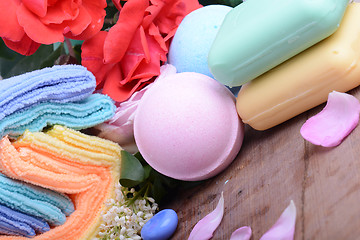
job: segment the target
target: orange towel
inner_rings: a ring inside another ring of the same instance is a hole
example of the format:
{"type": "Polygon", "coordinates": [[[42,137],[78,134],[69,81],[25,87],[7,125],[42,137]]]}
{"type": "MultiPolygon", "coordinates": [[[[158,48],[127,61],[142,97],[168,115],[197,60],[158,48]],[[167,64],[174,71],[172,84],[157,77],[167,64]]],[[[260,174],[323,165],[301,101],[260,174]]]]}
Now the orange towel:
{"type": "MultiPolygon", "coordinates": [[[[101,212],[106,209],[104,202],[109,198],[114,198],[114,185],[119,181],[120,163],[120,153],[121,149],[117,144],[110,141],[87,135],[81,133],[56,124],[52,129],[45,133],[39,132],[32,133],[27,131],[15,142],[11,144],[6,136],[0,142],[0,171],[10,177],[24,181],[57,191],[69,194],[73,201],[75,206],[75,212],[68,217],[65,224],[54,228],[47,232],[37,236],[33,239],[44,239],[69,240],[90,239],[96,236],[98,228],[102,221],[101,212]]],[[[0,240],[5,239],[19,240],[27,238],[22,237],[6,236],[1,236],[0,240]]]]}

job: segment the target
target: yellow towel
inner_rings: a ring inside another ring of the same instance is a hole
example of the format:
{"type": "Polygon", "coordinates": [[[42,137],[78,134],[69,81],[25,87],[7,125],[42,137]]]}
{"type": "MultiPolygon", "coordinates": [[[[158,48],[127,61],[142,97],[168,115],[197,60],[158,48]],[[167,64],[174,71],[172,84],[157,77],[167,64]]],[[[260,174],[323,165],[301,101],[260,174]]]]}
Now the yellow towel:
{"type": "MultiPolygon", "coordinates": [[[[120,153],[121,149],[119,145],[110,141],[87,135],[67,128],[62,126],[56,125],[45,133],[41,132],[32,133],[28,131],[12,145],[6,136],[0,142],[0,171],[6,175],[24,181],[61,192],[70,194],[75,206],[75,211],[66,221],[64,225],[52,229],[48,232],[37,236],[33,239],[48,239],[67,240],[90,239],[96,236],[98,228],[102,221],[101,216],[101,211],[106,210],[105,201],[110,198],[114,198],[115,194],[115,183],[119,182],[120,164],[121,160],[120,153]]],[[[2,236],[0,239],[27,239],[22,237],[8,237],[2,236]]]]}

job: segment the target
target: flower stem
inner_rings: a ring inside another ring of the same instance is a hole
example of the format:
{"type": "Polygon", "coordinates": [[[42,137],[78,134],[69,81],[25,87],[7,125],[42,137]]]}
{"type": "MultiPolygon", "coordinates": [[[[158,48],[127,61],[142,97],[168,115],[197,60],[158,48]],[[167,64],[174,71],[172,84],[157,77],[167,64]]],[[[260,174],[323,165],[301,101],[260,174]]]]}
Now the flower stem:
{"type": "Polygon", "coordinates": [[[144,195],[147,195],[150,188],[151,183],[149,182],[147,182],[133,197],[134,198],[131,198],[127,203],[128,208],[129,206],[134,204],[137,199],[141,197],[144,197],[144,195]]]}
{"type": "Polygon", "coordinates": [[[65,37],[65,42],[67,46],[69,53],[70,56],[76,58],[75,53],[72,46],[70,39],[65,37]]]}

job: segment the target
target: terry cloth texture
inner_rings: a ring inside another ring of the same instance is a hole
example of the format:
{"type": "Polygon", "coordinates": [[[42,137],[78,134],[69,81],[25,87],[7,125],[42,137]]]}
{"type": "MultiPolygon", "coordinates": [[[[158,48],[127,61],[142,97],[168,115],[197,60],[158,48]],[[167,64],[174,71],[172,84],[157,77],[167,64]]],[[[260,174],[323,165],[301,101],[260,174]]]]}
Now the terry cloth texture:
{"type": "Polygon", "coordinates": [[[75,102],[61,103],[45,102],[34,105],[23,110],[18,111],[3,118],[0,122],[0,138],[6,135],[12,137],[16,137],[24,133],[27,129],[30,131],[41,131],[45,126],[58,124],[66,126],[75,130],[79,130],[91,127],[101,123],[113,117],[116,107],[112,99],[106,95],[98,94],[93,94],[83,100],[75,102]]]}
{"type": "MultiPolygon", "coordinates": [[[[59,192],[71,194],[71,198],[75,206],[75,211],[67,218],[65,223],[46,232],[35,236],[34,240],[47,240],[51,239],[62,240],[87,240],[96,237],[99,227],[103,222],[101,213],[107,211],[106,200],[115,198],[115,186],[120,181],[121,149],[119,145],[113,142],[76,131],[59,125],[55,125],[45,132],[33,132],[27,131],[16,141],[11,143],[6,135],[0,142],[0,171],[9,177],[59,192]]],[[[24,240],[27,238],[21,237],[0,235],[0,240],[24,240]]]]}
{"type": "Polygon", "coordinates": [[[96,80],[92,73],[90,72],[84,67],[80,65],[61,65],[30,72],[17,76],[2,80],[0,83],[0,121],[6,116],[19,110],[40,102],[55,102],[62,103],[75,101],[79,101],[84,99],[92,94],[96,86],[96,80]]]}
{"type": "Polygon", "coordinates": [[[0,204],[28,215],[39,217],[53,226],[58,226],[64,224],[66,220],[66,215],[70,215],[74,210],[73,202],[66,195],[26,183],[11,179],[0,173],[0,204]]]}

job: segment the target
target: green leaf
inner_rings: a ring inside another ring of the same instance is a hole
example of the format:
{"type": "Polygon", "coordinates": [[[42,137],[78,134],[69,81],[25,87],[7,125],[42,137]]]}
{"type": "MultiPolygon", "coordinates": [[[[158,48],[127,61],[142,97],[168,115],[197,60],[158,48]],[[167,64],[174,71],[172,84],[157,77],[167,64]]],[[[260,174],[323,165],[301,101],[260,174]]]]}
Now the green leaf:
{"type": "Polygon", "coordinates": [[[167,195],[169,192],[169,190],[165,188],[160,178],[155,178],[152,187],[151,192],[152,196],[155,200],[157,203],[161,203],[167,195]]]}
{"type": "Polygon", "coordinates": [[[144,174],[144,179],[148,179],[152,170],[153,170],[150,165],[145,165],[144,167],[143,165],[145,176],[144,174]]]}
{"type": "Polygon", "coordinates": [[[41,64],[40,68],[50,67],[54,65],[55,61],[58,59],[61,54],[64,54],[64,45],[62,42],[59,47],[48,56],[41,64]]]}
{"type": "Polygon", "coordinates": [[[5,44],[1,38],[0,40],[0,74],[4,79],[7,74],[17,63],[17,62],[23,58],[25,58],[26,57],[8,48],[5,44]]]}
{"type": "Polygon", "coordinates": [[[133,155],[129,153],[126,151],[122,150],[121,153],[122,162],[121,160],[120,179],[120,183],[122,186],[129,187],[133,187],[145,180],[145,172],[143,167],[139,160],[133,155]]]}
{"type": "Polygon", "coordinates": [[[60,55],[63,49],[62,45],[55,50],[54,52],[53,50],[53,46],[51,45],[41,45],[39,48],[33,55],[25,57],[18,61],[10,71],[5,75],[4,74],[4,78],[6,78],[18,75],[35,70],[54,65],[54,59],[57,59],[60,55]]]}
{"type": "Polygon", "coordinates": [[[212,5],[216,4],[225,5],[233,7],[235,7],[243,2],[243,0],[199,0],[199,3],[203,5],[204,6],[208,5],[212,5]]]}
{"type": "Polygon", "coordinates": [[[229,5],[227,6],[235,7],[243,2],[242,0],[224,0],[224,4],[229,5]]]}
{"type": "Polygon", "coordinates": [[[138,152],[135,154],[134,155],[140,162],[143,166],[149,165],[148,164],[143,157],[140,152],[138,152]]]}

